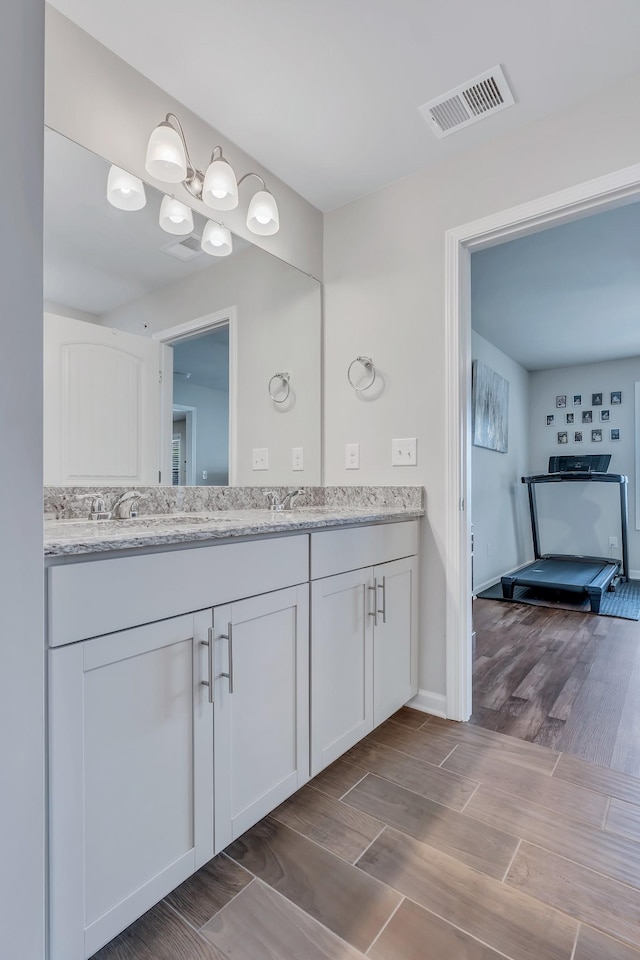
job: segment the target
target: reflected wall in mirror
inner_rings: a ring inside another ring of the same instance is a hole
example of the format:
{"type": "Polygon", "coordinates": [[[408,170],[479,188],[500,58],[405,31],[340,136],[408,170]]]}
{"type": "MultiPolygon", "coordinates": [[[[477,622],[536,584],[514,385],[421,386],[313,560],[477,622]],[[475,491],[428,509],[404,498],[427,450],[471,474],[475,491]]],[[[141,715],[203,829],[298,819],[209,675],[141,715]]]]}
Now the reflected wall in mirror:
{"type": "Polygon", "coordinates": [[[232,235],[233,251],[224,257],[211,256],[200,248],[206,219],[193,211],[193,228],[185,235],[171,235],[158,225],[163,194],[145,184],[146,204],[137,210],[117,209],[106,200],[110,163],[47,128],[45,137],[44,325],[45,329],[45,485],[135,485],[164,484],[317,485],[321,483],[321,299],[319,282],[245,240],[232,235]],[[270,380],[281,371],[289,374],[289,396],[280,404],[283,394],[269,390],[270,380]]]}

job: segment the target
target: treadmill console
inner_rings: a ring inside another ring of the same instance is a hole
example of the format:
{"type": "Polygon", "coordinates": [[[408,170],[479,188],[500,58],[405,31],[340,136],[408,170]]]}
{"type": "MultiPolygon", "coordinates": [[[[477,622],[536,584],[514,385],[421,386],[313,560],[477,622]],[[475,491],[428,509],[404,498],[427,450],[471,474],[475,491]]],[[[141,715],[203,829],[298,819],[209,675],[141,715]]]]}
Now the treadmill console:
{"type": "Polygon", "coordinates": [[[558,473],[607,473],[611,459],[611,454],[601,454],[602,455],[568,456],[550,456],[548,470],[549,474],[558,473]]]}

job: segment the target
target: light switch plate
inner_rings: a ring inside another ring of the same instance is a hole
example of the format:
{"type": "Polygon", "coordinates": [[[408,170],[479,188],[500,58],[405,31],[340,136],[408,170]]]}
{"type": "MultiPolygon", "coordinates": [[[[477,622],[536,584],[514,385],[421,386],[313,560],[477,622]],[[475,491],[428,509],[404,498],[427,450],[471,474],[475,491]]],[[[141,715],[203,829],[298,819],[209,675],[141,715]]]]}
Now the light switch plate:
{"type": "Polygon", "coordinates": [[[412,466],[417,464],[417,438],[406,438],[402,439],[392,439],[392,466],[412,466]]]}
{"type": "Polygon", "coordinates": [[[350,443],[345,445],[345,469],[359,469],[360,465],[359,450],[359,443],[350,443]]]}
{"type": "Polygon", "coordinates": [[[254,448],[252,451],[252,468],[254,471],[263,470],[269,470],[269,453],[268,448],[254,448]]]}
{"type": "Polygon", "coordinates": [[[293,447],[292,450],[292,471],[303,471],[304,467],[304,451],[303,447],[293,447]]]}

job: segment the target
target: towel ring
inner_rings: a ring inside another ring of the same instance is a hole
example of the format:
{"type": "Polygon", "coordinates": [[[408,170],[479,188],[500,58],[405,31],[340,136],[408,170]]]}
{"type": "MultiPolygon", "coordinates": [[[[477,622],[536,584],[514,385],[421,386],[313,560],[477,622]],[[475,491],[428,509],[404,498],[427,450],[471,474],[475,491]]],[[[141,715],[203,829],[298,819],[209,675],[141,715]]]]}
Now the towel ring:
{"type": "Polygon", "coordinates": [[[290,392],[290,374],[286,372],[274,374],[269,381],[268,390],[270,397],[274,403],[284,403],[289,398],[290,392]],[[286,388],[286,392],[282,399],[277,399],[277,391],[272,390],[272,385],[275,380],[280,380],[282,383],[281,391],[286,388]]]}
{"type": "Polygon", "coordinates": [[[358,392],[363,392],[370,388],[374,383],[376,379],[376,370],[373,362],[370,357],[362,356],[358,356],[349,365],[347,373],[348,380],[351,386],[358,392]],[[352,378],[352,369],[356,363],[360,364],[367,370],[371,377],[371,379],[363,386],[356,385],[352,378]]]}

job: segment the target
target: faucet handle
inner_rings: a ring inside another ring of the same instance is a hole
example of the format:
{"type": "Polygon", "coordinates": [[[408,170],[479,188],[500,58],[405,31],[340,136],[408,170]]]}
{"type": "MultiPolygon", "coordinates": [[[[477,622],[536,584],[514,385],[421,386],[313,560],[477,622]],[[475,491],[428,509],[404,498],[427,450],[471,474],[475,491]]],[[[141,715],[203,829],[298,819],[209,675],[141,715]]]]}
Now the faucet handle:
{"type": "Polygon", "coordinates": [[[111,515],[111,512],[106,510],[104,495],[101,493],[93,493],[89,494],[78,495],[77,500],[90,500],[91,504],[89,518],[93,520],[109,519],[111,515]]]}
{"type": "Polygon", "coordinates": [[[271,510],[276,510],[281,509],[281,506],[278,494],[272,490],[264,490],[264,495],[269,501],[271,510]]]}

